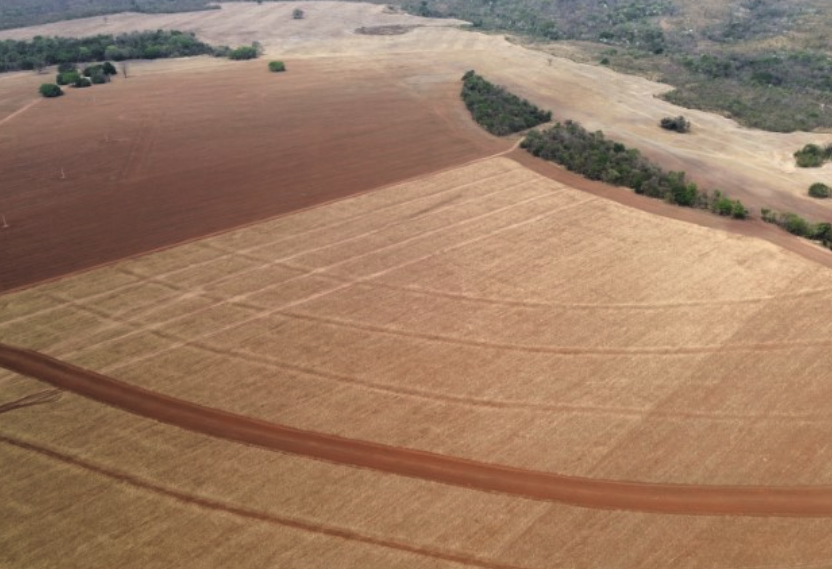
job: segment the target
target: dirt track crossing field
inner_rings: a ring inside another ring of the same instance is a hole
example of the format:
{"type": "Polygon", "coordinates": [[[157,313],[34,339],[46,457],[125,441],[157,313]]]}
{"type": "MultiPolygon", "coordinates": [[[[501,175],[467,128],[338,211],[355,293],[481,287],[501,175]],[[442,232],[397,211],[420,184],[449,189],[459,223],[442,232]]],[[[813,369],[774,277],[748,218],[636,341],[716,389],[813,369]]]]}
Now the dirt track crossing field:
{"type": "MultiPolygon", "coordinates": [[[[137,388],[34,352],[0,345],[0,366],[58,387],[141,416],[215,437],[328,461],[445,483],[483,491],[492,491],[535,499],[563,502],[583,507],[679,514],[789,516],[832,516],[832,487],[717,487],[631,483],[566,477],[553,474],[512,469],[504,466],[466,461],[438,455],[302,431],[204,407],[137,388]]],[[[51,400],[38,398],[38,402],[51,400]]]]}
{"type": "MultiPolygon", "coordinates": [[[[825,309],[831,294],[829,270],[766,243],[643,213],[575,190],[537,174],[506,158],[494,158],[2,297],[0,339],[171,397],[297,430],[515,469],[584,478],[702,486],[829,486],[832,475],[823,453],[832,423],[827,405],[829,386],[818,379],[829,365],[825,309]]],[[[64,394],[60,400],[26,405],[0,415],[14,470],[12,487],[23,487],[33,460],[58,479],[82,471],[135,472],[137,488],[164,488],[203,500],[290,518],[383,541],[473,558],[473,566],[551,567],[554,559],[596,568],[628,556],[633,567],[649,558],[664,566],[696,540],[708,539],[708,554],[692,553],[686,567],[755,567],[765,562],[824,559],[830,521],[822,520],[725,519],[617,512],[589,514],[578,508],[449,486],[271,453],[273,457],[198,437],[64,394]],[[229,494],[228,477],[254,477],[229,494]],[[181,459],[190,444],[200,450],[188,466],[181,459]],[[735,546],[739,535],[756,544],[753,551],[735,546]],[[396,521],[406,503],[412,522],[396,521]],[[123,449],[118,440],[143,441],[135,448],[123,449]],[[646,554],[658,542],[669,544],[663,552],[646,554]],[[481,534],[472,519],[489,519],[481,534]],[[268,499],[251,495],[268,486],[268,499]],[[236,453],[255,453],[248,464],[236,453]]],[[[43,385],[9,372],[0,372],[6,405],[43,392],[43,385]]],[[[412,553],[363,541],[331,544],[336,558],[358,551],[395,551],[385,563],[402,563],[412,553]]],[[[49,559],[49,548],[36,548],[19,559],[49,559]]],[[[62,508],[69,495],[49,498],[43,508],[62,508]]],[[[293,535],[289,529],[269,523],[277,536],[293,535]]],[[[100,488],[114,489],[107,473],[100,488]]]]}

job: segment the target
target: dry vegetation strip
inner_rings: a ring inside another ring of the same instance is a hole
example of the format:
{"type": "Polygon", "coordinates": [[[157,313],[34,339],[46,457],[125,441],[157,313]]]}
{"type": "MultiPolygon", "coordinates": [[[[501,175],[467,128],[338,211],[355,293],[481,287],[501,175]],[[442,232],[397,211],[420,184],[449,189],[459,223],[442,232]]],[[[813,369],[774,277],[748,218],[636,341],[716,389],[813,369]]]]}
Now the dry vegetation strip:
{"type": "Polygon", "coordinates": [[[530,498],[563,502],[586,507],[680,514],[791,516],[832,516],[832,487],[712,487],[591,480],[548,473],[525,471],[504,466],[482,463],[295,429],[225,412],[154,393],[31,351],[0,345],[0,364],[7,369],[142,416],[194,431],[235,441],[335,462],[477,489],[505,493],[530,498]]]}

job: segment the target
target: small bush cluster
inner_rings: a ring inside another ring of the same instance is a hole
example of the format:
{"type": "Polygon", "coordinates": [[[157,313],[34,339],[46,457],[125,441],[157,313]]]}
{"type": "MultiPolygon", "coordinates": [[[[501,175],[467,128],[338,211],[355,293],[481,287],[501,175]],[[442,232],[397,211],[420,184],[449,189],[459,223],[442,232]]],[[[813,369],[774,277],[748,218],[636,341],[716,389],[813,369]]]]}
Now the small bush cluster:
{"type": "Polygon", "coordinates": [[[789,212],[781,213],[776,212],[769,209],[761,209],[762,219],[766,222],[774,224],[779,226],[792,234],[819,242],[827,248],[832,249],[832,224],[825,222],[813,223],[794,213],[789,212]]]}
{"type": "Polygon", "coordinates": [[[810,186],[808,191],[808,195],[815,198],[824,199],[832,197],[832,189],[828,186],[822,183],[815,183],[810,186]]]}
{"type": "Polygon", "coordinates": [[[109,62],[106,62],[86,67],[81,73],[74,64],[64,63],[59,66],[56,81],[57,85],[71,85],[78,88],[84,88],[96,84],[108,83],[111,76],[117,74],[117,70],[113,64],[109,62]]]}
{"type": "Polygon", "coordinates": [[[685,117],[681,115],[677,117],[666,117],[661,119],[660,126],[664,129],[674,131],[680,133],[686,133],[690,131],[691,124],[685,117]]]}
{"type": "Polygon", "coordinates": [[[39,89],[41,95],[46,98],[52,98],[62,96],[63,92],[59,86],[55,84],[42,84],[39,89]]]}
{"type": "Polygon", "coordinates": [[[534,155],[557,163],[590,179],[628,187],[641,194],[682,206],[707,209],[719,215],[743,219],[748,216],[748,211],[739,200],[732,200],[717,190],[712,195],[699,189],[695,183],[687,181],[684,172],[666,172],[643,157],[638,150],[626,148],[623,144],[607,139],[601,131],[589,132],[575,121],[565,121],[542,132],[530,131],[520,146],[534,155]]]}
{"type": "Polygon", "coordinates": [[[286,69],[284,62],[280,61],[271,61],[268,65],[269,70],[272,72],[284,72],[286,69]]]}
{"type": "Polygon", "coordinates": [[[822,166],[828,160],[832,159],[832,145],[823,148],[815,144],[807,144],[800,150],[794,153],[798,166],[803,168],[818,167],[822,166]]]}
{"type": "Polygon", "coordinates": [[[551,112],[544,111],[529,102],[518,97],[500,86],[494,85],[472,71],[467,71],[463,77],[462,98],[475,121],[492,134],[502,136],[528,129],[551,120],[551,112]]]}
{"type": "Polygon", "coordinates": [[[242,46],[232,49],[226,47],[222,47],[215,50],[215,55],[220,57],[224,56],[234,60],[248,60],[258,58],[263,52],[263,48],[259,42],[254,42],[250,45],[242,46]]]}

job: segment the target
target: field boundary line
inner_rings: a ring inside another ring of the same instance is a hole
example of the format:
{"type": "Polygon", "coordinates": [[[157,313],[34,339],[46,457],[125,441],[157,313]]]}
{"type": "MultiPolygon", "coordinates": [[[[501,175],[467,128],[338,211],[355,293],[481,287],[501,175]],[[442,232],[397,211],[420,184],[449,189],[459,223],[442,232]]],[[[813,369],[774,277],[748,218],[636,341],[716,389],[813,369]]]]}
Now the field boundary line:
{"type": "Polygon", "coordinates": [[[19,115],[23,114],[23,113],[42,101],[42,98],[34,99],[23,107],[12,113],[1,120],[0,121],[0,126],[10,121],[19,115]]]}
{"type": "Polygon", "coordinates": [[[809,340],[789,342],[766,342],[745,344],[686,346],[651,346],[627,348],[610,348],[529,344],[511,344],[409,331],[380,325],[330,318],[304,313],[290,311],[286,309],[279,309],[275,312],[286,317],[345,328],[349,328],[389,335],[407,337],[436,342],[500,350],[530,353],[543,353],[567,356],[661,356],[690,355],[716,353],[743,352],[747,351],[762,352],[800,348],[824,347],[832,344],[830,340],[809,340]]]}
{"type": "MultiPolygon", "coordinates": [[[[428,178],[469,166],[508,155],[519,146],[519,142],[506,150],[464,162],[406,178],[336,198],[327,200],[294,210],[281,213],[261,219],[226,228],[195,237],[171,243],[139,253],[108,261],[63,274],[14,287],[0,291],[0,296],[24,290],[77,275],[91,272],[98,269],[114,265],[129,260],[137,259],[151,254],[167,250],[179,246],[197,242],[289,216],[312,210],[343,201],[413,182],[424,178],[428,178]]],[[[519,165],[521,169],[530,170],[513,160],[507,159],[511,163],[519,165]]],[[[32,105],[40,101],[35,99],[32,105]]]]}
{"type": "Polygon", "coordinates": [[[251,364],[267,366],[275,370],[283,370],[364,388],[374,391],[436,402],[448,403],[472,407],[513,411],[525,411],[549,413],[554,412],[569,412],[591,415],[598,414],[639,418],[650,416],[699,419],[707,419],[719,422],[725,421],[770,419],[798,421],[810,423],[823,419],[821,415],[790,415],[782,413],[736,414],[719,414],[680,410],[664,411],[636,408],[592,406],[577,404],[541,404],[520,400],[488,399],[471,396],[440,393],[416,388],[375,382],[344,374],[330,372],[283,361],[277,358],[244,350],[221,348],[207,343],[198,342],[190,344],[192,348],[251,364]]]}

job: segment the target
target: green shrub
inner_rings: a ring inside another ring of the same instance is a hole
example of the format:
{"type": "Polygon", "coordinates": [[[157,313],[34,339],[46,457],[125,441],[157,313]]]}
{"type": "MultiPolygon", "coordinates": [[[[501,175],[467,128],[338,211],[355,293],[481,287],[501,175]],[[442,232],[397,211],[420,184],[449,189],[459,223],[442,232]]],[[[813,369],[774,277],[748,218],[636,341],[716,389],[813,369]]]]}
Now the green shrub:
{"type": "Polygon", "coordinates": [[[284,72],[286,69],[284,62],[280,61],[271,61],[268,65],[269,70],[272,72],[284,72]]]}
{"type": "Polygon", "coordinates": [[[680,133],[687,133],[690,129],[690,122],[681,115],[677,117],[666,117],[660,120],[660,126],[664,129],[674,131],[680,133]]]}
{"type": "Polygon", "coordinates": [[[59,85],[69,85],[73,84],[81,78],[81,74],[77,71],[66,71],[68,72],[59,73],[56,78],[56,83],[59,85]]]}
{"type": "Polygon", "coordinates": [[[738,200],[734,200],[733,205],[731,216],[735,219],[746,219],[750,213],[745,206],[738,200]]]}
{"type": "Polygon", "coordinates": [[[40,85],[39,91],[42,96],[46,98],[52,98],[62,96],[63,92],[59,86],[55,84],[47,84],[49,83],[40,85]]]}
{"type": "Polygon", "coordinates": [[[792,234],[803,237],[809,237],[812,233],[811,226],[805,219],[796,214],[789,212],[780,214],[778,224],[792,234]]]}
{"type": "Polygon", "coordinates": [[[824,149],[815,144],[807,144],[800,150],[794,153],[796,160],[798,166],[803,168],[818,167],[822,166],[824,162],[832,157],[832,148],[828,148],[824,149]]]}
{"type": "Polygon", "coordinates": [[[92,86],[92,83],[90,79],[85,77],[79,77],[73,84],[74,87],[79,88],[84,88],[92,86]]]}
{"type": "Polygon", "coordinates": [[[96,64],[97,65],[88,66],[83,70],[82,75],[85,77],[92,77],[93,74],[102,72],[103,67],[102,65],[96,64]]]}
{"type": "Polygon", "coordinates": [[[109,61],[105,61],[102,65],[102,69],[105,74],[113,76],[113,75],[117,75],[117,70],[115,66],[110,62],[109,61]]]}
{"type": "Polygon", "coordinates": [[[832,197],[832,189],[828,186],[822,183],[815,183],[810,186],[808,191],[808,195],[814,198],[824,199],[832,197]]]}
{"type": "Polygon", "coordinates": [[[258,57],[258,51],[256,47],[252,46],[241,46],[233,50],[232,49],[228,55],[229,59],[236,60],[246,60],[253,59],[258,57]]]}

